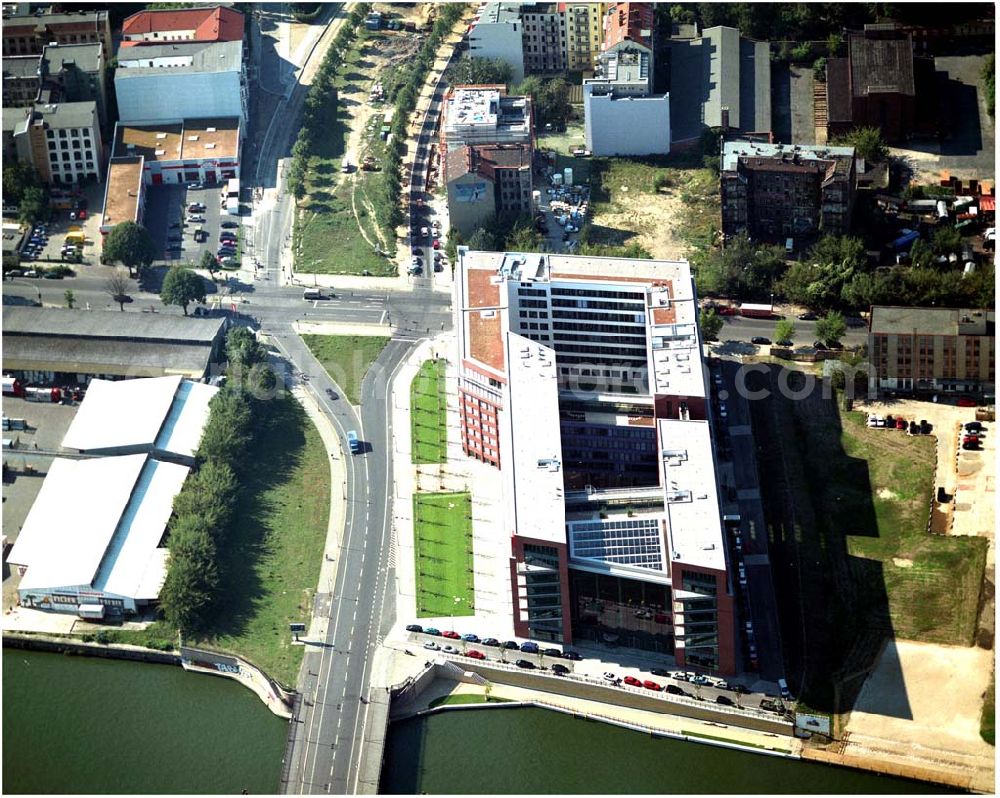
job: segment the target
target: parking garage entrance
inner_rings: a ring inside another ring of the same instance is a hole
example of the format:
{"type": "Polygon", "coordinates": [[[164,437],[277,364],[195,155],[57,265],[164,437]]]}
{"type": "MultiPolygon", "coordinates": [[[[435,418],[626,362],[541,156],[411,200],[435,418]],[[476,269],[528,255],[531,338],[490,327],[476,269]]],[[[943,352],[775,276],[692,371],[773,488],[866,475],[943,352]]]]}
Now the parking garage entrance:
{"type": "Polygon", "coordinates": [[[571,617],[574,639],[591,641],[613,646],[620,646],[673,655],[674,645],[670,586],[610,575],[578,570],[570,568],[571,617]]]}

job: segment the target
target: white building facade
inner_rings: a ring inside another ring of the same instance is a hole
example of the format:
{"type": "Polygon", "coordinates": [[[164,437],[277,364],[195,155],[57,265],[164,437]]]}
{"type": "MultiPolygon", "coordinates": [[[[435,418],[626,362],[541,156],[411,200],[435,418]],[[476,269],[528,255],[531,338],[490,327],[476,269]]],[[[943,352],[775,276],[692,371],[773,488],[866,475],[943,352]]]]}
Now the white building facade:
{"type": "Polygon", "coordinates": [[[584,83],[585,132],[587,148],[598,156],[639,156],[670,153],[670,94],[655,96],[619,96],[604,85],[584,83]]]}

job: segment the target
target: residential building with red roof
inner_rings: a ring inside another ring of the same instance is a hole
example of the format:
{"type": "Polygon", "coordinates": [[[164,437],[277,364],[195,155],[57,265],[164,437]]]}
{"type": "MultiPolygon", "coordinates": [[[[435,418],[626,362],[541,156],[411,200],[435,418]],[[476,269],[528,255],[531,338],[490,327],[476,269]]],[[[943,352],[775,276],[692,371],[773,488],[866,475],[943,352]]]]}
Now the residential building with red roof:
{"type": "Polygon", "coordinates": [[[206,42],[243,41],[244,19],[242,14],[230,8],[218,6],[186,9],[144,10],[129,17],[122,23],[122,48],[146,44],[161,44],[167,42],[190,41],[206,42]]]}

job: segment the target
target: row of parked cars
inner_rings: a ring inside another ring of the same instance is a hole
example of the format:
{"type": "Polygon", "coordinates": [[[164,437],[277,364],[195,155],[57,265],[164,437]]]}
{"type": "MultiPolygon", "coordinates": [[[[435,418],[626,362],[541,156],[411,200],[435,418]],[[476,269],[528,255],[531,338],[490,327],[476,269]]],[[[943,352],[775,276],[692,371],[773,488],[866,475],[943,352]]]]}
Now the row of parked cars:
{"type": "Polygon", "coordinates": [[[981,449],[981,445],[986,433],[986,428],[980,421],[974,421],[964,424],[959,433],[962,450],[970,450],[977,451],[981,449]]]}
{"type": "Polygon", "coordinates": [[[518,650],[524,653],[538,654],[575,661],[579,661],[583,659],[579,653],[569,650],[564,651],[554,648],[541,648],[537,643],[529,641],[522,643],[515,641],[501,641],[493,637],[481,638],[473,633],[460,634],[453,631],[441,631],[433,627],[426,627],[416,624],[410,624],[405,627],[407,631],[417,633],[491,647],[509,650],[518,650]]]}
{"type": "Polygon", "coordinates": [[[868,414],[867,419],[867,427],[874,429],[891,429],[905,431],[910,435],[927,435],[931,433],[933,429],[933,425],[923,419],[918,422],[914,420],[908,422],[904,417],[896,417],[890,414],[883,416],[876,414],[868,414]]]}

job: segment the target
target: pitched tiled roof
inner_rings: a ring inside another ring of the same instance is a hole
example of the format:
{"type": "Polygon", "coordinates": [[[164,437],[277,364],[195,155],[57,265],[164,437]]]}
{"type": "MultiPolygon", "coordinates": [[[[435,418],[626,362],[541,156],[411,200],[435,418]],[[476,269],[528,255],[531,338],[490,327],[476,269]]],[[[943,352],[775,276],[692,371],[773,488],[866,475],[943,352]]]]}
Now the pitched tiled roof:
{"type": "MultiPolygon", "coordinates": [[[[195,30],[195,41],[242,41],[244,22],[242,14],[229,8],[219,6],[212,8],[158,10],[138,12],[125,20],[122,27],[123,36],[144,34],[153,32],[168,33],[172,31],[195,30]]],[[[122,41],[122,47],[140,44],[142,42],[122,41]]]]}

